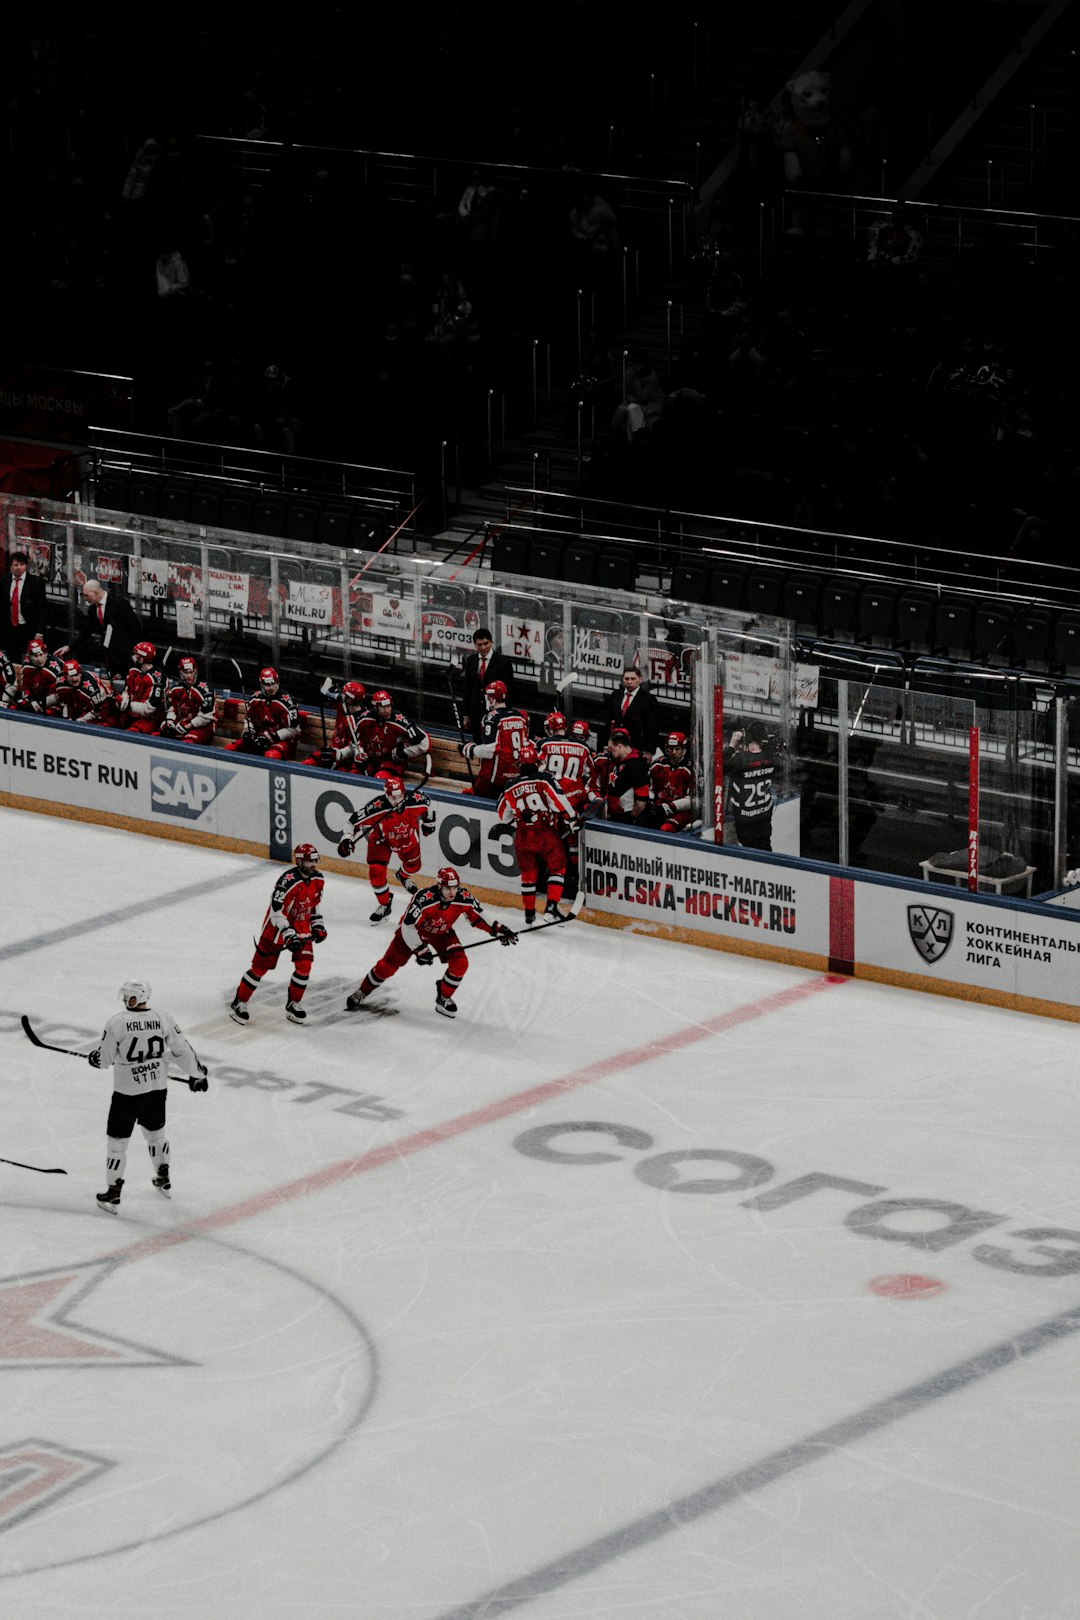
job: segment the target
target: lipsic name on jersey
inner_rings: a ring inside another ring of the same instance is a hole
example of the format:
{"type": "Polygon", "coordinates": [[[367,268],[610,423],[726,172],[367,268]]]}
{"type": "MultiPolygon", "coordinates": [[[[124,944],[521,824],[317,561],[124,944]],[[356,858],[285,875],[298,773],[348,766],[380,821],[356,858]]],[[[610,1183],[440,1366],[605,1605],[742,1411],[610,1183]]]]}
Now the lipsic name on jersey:
{"type": "Polygon", "coordinates": [[[65,757],[34,749],[28,749],[7,745],[0,745],[0,764],[18,769],[86,781],[93,780],[102,785],[137,790],[139,785],[139,771],[70,757],[65,757]]]}

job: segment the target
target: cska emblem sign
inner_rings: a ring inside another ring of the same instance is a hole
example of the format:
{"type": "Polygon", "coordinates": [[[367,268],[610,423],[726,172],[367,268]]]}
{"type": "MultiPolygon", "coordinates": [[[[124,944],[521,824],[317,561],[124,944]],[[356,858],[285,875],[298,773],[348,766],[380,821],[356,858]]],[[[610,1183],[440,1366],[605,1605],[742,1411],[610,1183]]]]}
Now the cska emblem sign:
{"type": "Polygon", "coordinates": [[[936,963],[945,955],[953,939],[954,927],[953,913],[943,908],[926,905],[912,905],[907,907],[908,931],[913,944],[923,960],[929,964],[936,963]]]}

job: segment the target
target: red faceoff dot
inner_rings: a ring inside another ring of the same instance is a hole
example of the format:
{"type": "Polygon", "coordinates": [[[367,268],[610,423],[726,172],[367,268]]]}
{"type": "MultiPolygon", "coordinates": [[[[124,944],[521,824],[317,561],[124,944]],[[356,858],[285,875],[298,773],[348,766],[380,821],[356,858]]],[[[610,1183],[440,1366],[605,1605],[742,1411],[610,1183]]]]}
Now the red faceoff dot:
{"type": "Polygon", "coordinates": [[[916,1274],[892,1274],[879,1276],[871,1279],[868,1285],[870,1290],[881,1296],[908,1299],[933,1297],[944,1291],[945,1285],[938,1279],[916,1274]]]}

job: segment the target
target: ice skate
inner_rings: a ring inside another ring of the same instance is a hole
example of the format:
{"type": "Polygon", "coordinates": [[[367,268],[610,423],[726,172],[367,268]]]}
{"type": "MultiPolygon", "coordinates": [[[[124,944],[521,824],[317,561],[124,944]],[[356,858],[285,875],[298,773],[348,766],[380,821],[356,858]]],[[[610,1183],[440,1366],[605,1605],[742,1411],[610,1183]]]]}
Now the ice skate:
{"type": "Polygon", "coordinates": [[[359,988],[348,996],[345,1004],[346,1010],[351,1011],[357,1010],[367,1001],[367,993],[359,988]]]}
{"type": "Polygon", "coordinates": [[[112,1182],[106,1191],[96,1195],[96,1200],[100,1208],[113,1213],[120,1205],[123,1182],[122,1178],[112,1182]]]}
{"type": "Polygon", "coordinates": [[[558,904],[554,901],[548,901],[545,911],[545,917],[554,921],[561,922],[566,920],[565,914],[559,909],[558,904]]]}
{"type": "Polygon", "coordinates": [[[250,1013],[246,1005],[237,998],[234,998],[229,1009],[229,1016],[236,1022],[240,1024],[246,1024],[250,1019],[250,1013]]]}
{"type": "Polygon", "coordinates": [[[396,880],[405,890],[410,895],[414,895],[417,891],[417,885],[412,879],[401,870],[397,869],[394,873],[396,880]]]}
{"type": "Polygon", "coordinates": [[[152,1179],[151,1185],[167,1198],[171,1196],[171,1184],[169,1168],[168,1164],[160,1164],[156,1174],[152,1179]]]}
{"type": "Polygon", "coordinates": [[[535,911],[526,911],[524,914],[524,922],[526,927],[532,927],[535,923],[535,911]]]}
{"type": "Polygon", "coordinates": [[[290,999],[287,1003],[286,1012],[287,1018],[292,1022],[299,1024],[303,1023],[307,1017],[307,1012],[299,1003],[290,999]]]}
{"type": "Polygon", "coordinates": [[[457,1011],[457,1004],[452,998],[436,991],[436,1011],[447,1018],[455,1018],[457,1011]]]}
{"type": "Polygon", "coordinates": [[[370,914],[369,921],[373,924],[377,924],[383,921],[391,913],[393,901],[391,896],[385,904],[378,907],[374,912],[370,914]]]}

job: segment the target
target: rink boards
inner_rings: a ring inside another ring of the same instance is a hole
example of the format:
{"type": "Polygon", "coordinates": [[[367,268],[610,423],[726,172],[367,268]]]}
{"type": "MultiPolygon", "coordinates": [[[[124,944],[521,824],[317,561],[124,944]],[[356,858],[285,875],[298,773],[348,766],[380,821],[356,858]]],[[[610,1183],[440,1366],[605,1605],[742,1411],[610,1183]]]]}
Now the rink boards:
{"type": "MultiPolygon", "coordinates": [[[[1065,907],[968,893],[915,880],[896,879],[604,824],[586,823],[581,842],[587,921],[692,943],[1080,1022],[1080,913],[1065,907]]],[[[329,871],[363,877],[367,867],[335,853],[352,813],[379,789],[376,783],[333,773],[33,717],[0,716],[0,804],[126,828],[140,833],[287,860],[296,841],[315,842],[329,871]]],[[[492,804],[434,790],[437,829],[424,847],[424,872],[452,863],[482,900],[504,905],[519,893],[511,829],[499,823],[492,804]]]]}

